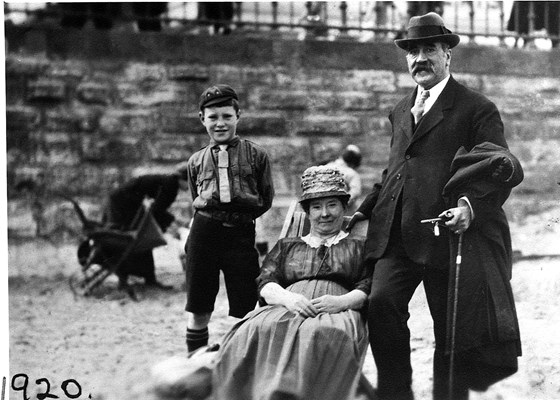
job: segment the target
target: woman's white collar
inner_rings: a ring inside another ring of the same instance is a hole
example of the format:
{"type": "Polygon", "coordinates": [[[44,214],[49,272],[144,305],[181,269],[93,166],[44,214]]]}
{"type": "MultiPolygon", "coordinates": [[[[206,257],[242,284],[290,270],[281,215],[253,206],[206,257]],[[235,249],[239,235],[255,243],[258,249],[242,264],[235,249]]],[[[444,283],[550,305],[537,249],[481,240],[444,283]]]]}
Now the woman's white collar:
{"type": "Polygon", "coordinates": [[[348,232],[340,231],[338,234],[332,237],[325,240],[316,236],[312,236],[309,234],[301,238],[303,241],[312,248],[317,248],[324,244],[326,247],[330,247],[336,244],[346,237],[350,234],[348,232]]]}

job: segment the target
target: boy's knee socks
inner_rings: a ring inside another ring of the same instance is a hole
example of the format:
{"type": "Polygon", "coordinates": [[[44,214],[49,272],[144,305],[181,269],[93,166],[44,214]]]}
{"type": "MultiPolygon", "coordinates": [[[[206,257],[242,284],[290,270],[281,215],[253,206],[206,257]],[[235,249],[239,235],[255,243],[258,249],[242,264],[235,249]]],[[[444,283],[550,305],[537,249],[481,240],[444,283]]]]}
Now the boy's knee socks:
{"type": "Polygon", "coordinates": [[[189,353],[194,351],[199,348],[207,345],[209,338],[208,327],[199,330],[195,329],[187,328],[186,335],[186,342],[189,353]]]}

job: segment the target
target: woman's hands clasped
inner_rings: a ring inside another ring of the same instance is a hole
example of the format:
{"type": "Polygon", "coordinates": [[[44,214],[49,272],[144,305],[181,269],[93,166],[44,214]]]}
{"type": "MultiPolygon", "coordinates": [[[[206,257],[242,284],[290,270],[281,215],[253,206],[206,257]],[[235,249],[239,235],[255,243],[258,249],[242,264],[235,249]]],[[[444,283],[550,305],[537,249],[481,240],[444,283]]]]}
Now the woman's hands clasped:
{"type": "Polygon", "coordinates": [[[284,306],[293,312],[304,317],[314,317],[319,314],[318,310],[312,302],[313,301],[306,298],[306,297],[300,294],[290,292],[290,295],[285,299],[284,306]]]}
{"type": "Polygon", "coordinates": [[[341,296],[326,295],[310,300],[305,297],[305,296],[294,293],[285,305],[289,310],[304,317],[314,317],[323,312],[326,313],[336,313],[347,310],[348,308],[341,296]]]}
{"type": "Polygon", "coordinates": [[[336,313],[347,310],[348,307],[340,296],[324,295],[311,300],[311,302],[317,310],[319,312],[331,313],[336,313]]]}

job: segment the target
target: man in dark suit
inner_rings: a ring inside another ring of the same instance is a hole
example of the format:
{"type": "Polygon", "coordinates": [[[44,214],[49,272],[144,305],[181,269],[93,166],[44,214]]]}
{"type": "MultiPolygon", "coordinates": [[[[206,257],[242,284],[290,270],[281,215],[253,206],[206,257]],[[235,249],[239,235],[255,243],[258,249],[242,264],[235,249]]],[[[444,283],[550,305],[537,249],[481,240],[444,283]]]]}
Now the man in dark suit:
{"type": "MultiPolygon", "coordinates": [[[[479,390],[488,386],[489,382],[476,383],[468,371],[473,365],[459,357],[454,369],[453,394],[449,394],[449,353],[447,329],[449,266],[453,247],[461,233],[487,229],[484,220],[486,201],[468,193],[450,201],[442,196],[443,188],[451,177],[450,167],[458,150],[463,147],[468,151],[478,144],[489,142],[507,150],[501,118],[496,106],[486,98],[456,82],[450,74],[451,50],[461,39],[445,27],[443,20],[437,13],[432,13],[410,19],[406,39],[395,40],[396,45],[405,51],[410,74],[418,86],[414,91],[399,102],[389,115],[392,126],[392,136],[388,168],[383,171],[381,183],[376,184],[354,215],[350,224],[360,219],[370,218],[366,244],[366,262],[375,264],[368,316],[370,342],[378,372],[378,394],[381,399],[413,399],[410,354],[410,333],[407,325],[409,301],[418,285],[423,282],[434,327],[436,345],[434,357],[434,399],[467,399],[469,388],[479,390]],[[431,228],[419,221],[438,216],[448,218],[439,236],[435,236],[431,228]]],[[[506,352],[512,365],[507,375],[515,371],[519,345],[519,334],[514,306],[510,303],[511,329],[506,352]]],[[[492,325],[480,322],[481,336],[476,338],[488,345],[501,341],[490,330],[492,325]]],[[[502,248],[511,250],[511,243],[504,238],[502,248]]],[[[511,293],[508,279],[504,291],[511,293]]],[[[496,356],[504,355],[501,348],[496,356]]]]}

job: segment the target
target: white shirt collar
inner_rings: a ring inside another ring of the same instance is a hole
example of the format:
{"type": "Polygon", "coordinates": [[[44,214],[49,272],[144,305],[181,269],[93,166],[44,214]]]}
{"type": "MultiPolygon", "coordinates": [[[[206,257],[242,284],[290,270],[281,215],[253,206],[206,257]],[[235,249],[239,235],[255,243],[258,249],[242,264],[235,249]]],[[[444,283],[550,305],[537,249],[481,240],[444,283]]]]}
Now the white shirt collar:
{"type": "MultiPolygon", "coordinates": [[[[430,96],[425,100],[424,105],[424,115],[429,111],[440,95],[450,79],[450,75],[449,75],[429,90],[430,96]]],[[[419,99],[421,92],[425,90],[419,86],[418,87],[415,103],[419,99]]]]}
{"type": "Polygon", "coordinates": [[[338,234],[324,241],[320,238],[315,236],[311,236],[311,233],[301,238],[303,241],[312,248],[317,248],[324,244],[326,247],[330,247],[336,244],[346,237],[350,234],[348,232],[340,231],[338,234]]]}

